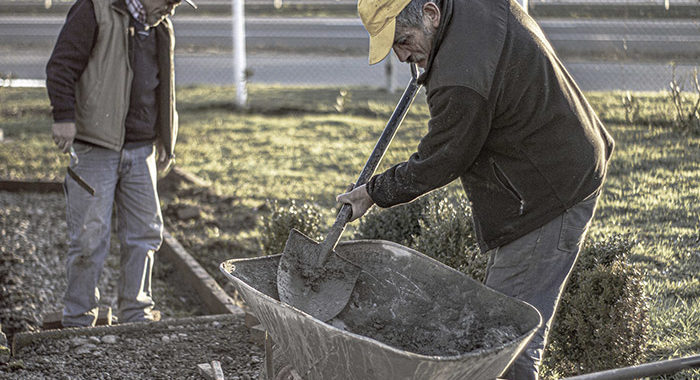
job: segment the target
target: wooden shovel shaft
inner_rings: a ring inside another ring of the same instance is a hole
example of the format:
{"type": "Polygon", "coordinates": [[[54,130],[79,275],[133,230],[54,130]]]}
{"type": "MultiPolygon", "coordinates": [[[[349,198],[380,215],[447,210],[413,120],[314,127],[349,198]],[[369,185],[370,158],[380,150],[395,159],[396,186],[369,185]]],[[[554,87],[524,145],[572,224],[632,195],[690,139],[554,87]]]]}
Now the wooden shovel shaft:
{"type": "MultiPolygon", "coordinates": [[[[374,173],[404,118],[417,93],[421,86],[417,84],[417,70],[415,65],[411,65],[412,77],[405,90],[374,148],[363,169],[355,183],[354,188],[367,183],[374,173]]],[[[322,266],[325,262],[328,256],[335,248],[346,226],[352,215],[352,207],[348,204],[344,204],[338,214],[336,219],[327,236],[321,244],[317,265],[322,266]]]]}

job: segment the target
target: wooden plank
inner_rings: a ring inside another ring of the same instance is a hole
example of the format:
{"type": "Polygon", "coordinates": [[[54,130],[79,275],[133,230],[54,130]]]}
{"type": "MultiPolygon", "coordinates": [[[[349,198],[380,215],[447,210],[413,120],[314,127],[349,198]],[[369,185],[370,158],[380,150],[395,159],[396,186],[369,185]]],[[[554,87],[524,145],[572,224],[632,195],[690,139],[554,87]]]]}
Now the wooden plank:
{"type": "Polygon", "coordinates": [[[25,181],[3,180],[0,183],[0,191],[17,192],[28,192],[51,193],[63,192],[63,183],[55,181],[25,181]]]}
{"type": "Polygon", "coordinates": [[[213,314],[234,314],[242,316],[245,314],[242,308],[236,305],[234,301],[209,274],[184,248],[175,238],[171,236],[168,232],[164,231],[164,240],[158,254],[163,255],[165,259],[174,264],[176,268],[182,276],[183,280],[190,284],[199,296],[202,302],[209,312],[213,314]]]}
{"type": "Polygon", "coordinates": [[[23,332],[15,334],[12,341],[12,351],[15,352],[29,344],[34,340],[51,339],[62,339],[75,336],[94,336],[106,334],[118,334],[129,331],[143,331],[145,335],[150,331],[160,329],[164,326],[171,326],[173,327],[195,323],[211,323],[217,321],[227,321],[244,317],[241,315],[236,315],[228,313],[224,314],[190,317],[163,320],[155,322],[141,323],[129,323],[106,326],[87,327],[77,328],[77,327],[35,332],[23,332]]]}

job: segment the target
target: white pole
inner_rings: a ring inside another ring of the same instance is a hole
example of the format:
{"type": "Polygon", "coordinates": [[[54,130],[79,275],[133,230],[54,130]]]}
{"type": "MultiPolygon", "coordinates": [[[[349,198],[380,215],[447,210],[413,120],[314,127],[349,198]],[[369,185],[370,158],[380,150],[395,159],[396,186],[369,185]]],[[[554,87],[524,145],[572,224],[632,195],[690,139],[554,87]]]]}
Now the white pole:
{"type": "Polygon", "coordinates": [[[233,46],[233,67],[234,73],[233,77],[236,88],[236,102],[238,106],[245,107],[247,103],[247,93],[245,73],[246,67],[245,25],[244,6],[244,0],[233,0],[232,5],[233,46]]]}
{"type": "Polygon", "coordinates": [[[392,52],[391,51],[387,57],[386,56],[385,63],[385,72],[386,86],[386,90],[388,93],[392,93],[394,89],[393,76],[393,67],[394,65],[392,52]]]}

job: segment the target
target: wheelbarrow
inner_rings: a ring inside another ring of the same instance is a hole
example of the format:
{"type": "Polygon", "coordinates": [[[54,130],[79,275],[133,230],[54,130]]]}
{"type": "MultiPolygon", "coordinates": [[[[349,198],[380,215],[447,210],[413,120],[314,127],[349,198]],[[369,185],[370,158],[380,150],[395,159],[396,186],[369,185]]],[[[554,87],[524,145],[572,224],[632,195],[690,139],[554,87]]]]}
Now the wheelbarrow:
{"type": "Polygon", "coordinates": [[[541,323],[541,315],[531,305],[488,288],[464,274],[412,249],[392,242],[377,240],[360,240],[340,243],[335,250],[337,254],[359,266],[361,271],[347,305],[335,318],[324,322],[279,300],[277,289],[277,269],[281,254],[249,259],[233,259],[221,263],[220,269],[235,286],[253,313],[301,377],[308,380],[323,379],[367,380],[372,379],[494,379],[504,371],[529,341],[541,323]]]}

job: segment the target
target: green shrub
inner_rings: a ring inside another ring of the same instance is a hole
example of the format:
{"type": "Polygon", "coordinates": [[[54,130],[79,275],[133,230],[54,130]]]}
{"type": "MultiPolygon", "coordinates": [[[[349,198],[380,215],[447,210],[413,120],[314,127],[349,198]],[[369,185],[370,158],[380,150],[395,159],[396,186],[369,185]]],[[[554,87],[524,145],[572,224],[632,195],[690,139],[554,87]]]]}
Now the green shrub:
{"type": "Polygon", "coordinates": [[[414,249],[467,274],[478,280],[483,280],[487,256],[480,253],[476,243],[471,216],[471,210],[464,196],[450,197],[446,189],[439,189],[409,203],[386,209],[375,208],[360,220],[360,225],[354,239],[379,239],[392,241],[414,249]]]}
{"type": "Polygon", "coordinates": [[[640,118],[640,100],[629,91],[627,91],[622,97],[622,104],[624,108],[625,112],[625,120],[627,124],[631,124],[638,123],[640,118]]]}
{"type": "Polygon", "coordinates": [[[434,198],[429,195],[417,199],[412,202],[395,206],[387,209],[383,209],[376,207],[372,208],[368,213],[359,220],[359,225],[354,237],[356,239],[378,239],[391,241],[407,246],[411,246],[415,235],[419,234],[420,230],[420,221],[428,204],[434,198]]]}
{"type": "Polygon", "coordinates": [[[674,126],[685,133],[689,133],[700,134],[700,82],[698,79],[698,69],[696,67],[690,77],[690,81],[694,86],[695,93],[685,93],[683,86],[676,78],[675,64],[673,70],[672,80],[670,84],[670,99],[675,111],[674,126]]]}
{"type": "Polygon", "coordinates": [[[471,209],[465,197],[450,198],[438,197],[427,203],[428,207],[419,223],[420,227],[419,233],[414,236],[412,248],[432,257],[441,262],[470,276],[478,281],[484,281],[485,271],[488,256],[482,253],[477,245],[472,220],[471,209]]]}
{"type": "Polygon", "coordinates": [[[307,203],[299,203],[293,201],[288,205],[282,205],[275,200],[267,203],[268,207],[272,213],[263,221],[260,240],[263,253],[267,255],[282,253],[291,229],[295,228],[309,237],[321,242],[324,238],[320,230],[322,214],[318,205],[307,203]]]}
{"type": "Polygon", "coordinates": [[[549,338],[543,371],[543,378],[556,378],[581,374],[634,365],[643,361],[647,345],[647,333],[649,326],[649,307],[648,298],[644,292],[642,276],[639,270],[626,261],[634,242],[616,234],[605,241],[594,242],[587,244],[574,269],[561,301],[549,338]]]}
{"type": "MultiPolygon", "coordinates": [[[[624,237],[615,235],[606,240],[587,243],[574,269],[561,301],[550,336],[542,372],[544,378],[555,378],[638,364],[644,360],[649,325],[648,298],[644,293],[642,276],[637,268],[627,263],[627,257],[635,243],[624,237]]],[[[483,280],[487,258],[477,247],[471,217],[471,210],[466,199],[462,197],[448,197],[446,191],[440,189],[411,203],[387,209],[374,209],[364,217],[356,234],[355,239],[377,239],[390,240],[413,248],[467,274],[477,280],[483,280]]]]}

